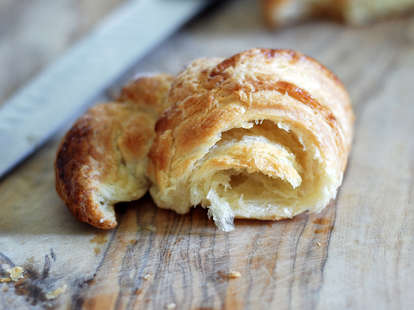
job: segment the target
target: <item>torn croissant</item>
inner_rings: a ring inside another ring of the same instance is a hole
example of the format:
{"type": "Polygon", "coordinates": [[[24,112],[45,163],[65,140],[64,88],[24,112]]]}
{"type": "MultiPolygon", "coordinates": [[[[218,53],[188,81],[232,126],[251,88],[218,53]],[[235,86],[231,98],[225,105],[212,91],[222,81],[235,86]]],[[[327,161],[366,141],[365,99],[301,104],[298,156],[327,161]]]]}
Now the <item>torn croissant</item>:
{"type": "Polygon", "coordinates": [[[200,205],[206,208],[219,228],[226,231],[233,230],[233,218],[264,219],[278,220],[292,217],[305,211],[318,212],[335,197],[342,180],[352,139],[353,113],[348,95],[342,84],[331,72],[314,60],[299,53],[289,50],[252,49],[225,59],[199,59],[190,64],[174,81],[167,99],[171,107],[157,123],[155,139],[149,155],[148,173],[152,183],[150,192],[155,202],[159,207],[186,214],[192,206],[200,205]]]}
{"type": "Polygon", "coordinates": [[[216,58],[196,60],[175,78],[165,75],[142,78],[125,87],[118,101],[95,106],[77,121],[64,138],[58,152],[55,166],[57,191],[74,215],[80,220],[99,228],[108,229],[116,226],[114,203],[139,199],[149,189],[157,206],[184,214],[197,204],[209,209],[208,213],[222,230],[232,231],[234,218],[263,219],[277,220],[292,217],[308,210],[314,212],[320,211],[334,198],[342,180],[352,140],[353,114],[348,94],[339,80],[327,69],[311,58],[290,50],[252,49],[226,59],[216,58]]]}
{"type": "Polygon", "coordinates": [[[105,103],[94,106],[76,122],[64,138],[58,150],[55,165],[57,191],[72,213],[80,220],[102,229],[110,229],[117,225],[114,209],[114,203],[136,200],[143,196],[149,188],[149,182],[145,174],[147,163],[147,155],[155,135],[154,129],[155,123],[161,113],[166,107],[167,102],[165,98],[170,87],[172,77],[168,75],[155,75],[157,76],[139,78],[124,88],[117,102],[105,103]]]}

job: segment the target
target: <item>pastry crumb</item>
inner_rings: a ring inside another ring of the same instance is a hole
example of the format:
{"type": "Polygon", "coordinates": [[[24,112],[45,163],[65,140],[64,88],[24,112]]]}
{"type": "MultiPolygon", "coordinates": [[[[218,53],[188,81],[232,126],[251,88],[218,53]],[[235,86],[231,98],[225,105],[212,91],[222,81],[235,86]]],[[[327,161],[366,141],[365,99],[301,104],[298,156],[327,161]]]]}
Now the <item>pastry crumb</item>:
{"type": "Polygon", "coordinates": [[[143,279],[146,280],[150,280],[152,276],[150,275],[152,274],[147,274],[143,276],[143,279]]]}
{"type": "Polygon", "coordinates": [[[228,273],[228,277],[231,278],[239,278],[241,277],[241,273],[237,271],[231,271],[228,273]]]}
{"type": "Polygon", "coordinates": [[[11,279],[7,277],[1,277],[0,279],[0,283],[4,283],[11,282],[11,279]]]}
{"type": "Polygon", "coordinates": [[[49,292],[45,295],[46,299],[50,300],[55,299],[63,293],[65,292],[67,287],[65,283],[63,286],[56,289],[50,292],[49,292]]]}
{"type": "Polygon", "coordinates": [[[224,279],[236,279],[241,277],[241,273],[237,271],[232,271],[226,272],[220,271],[219,273],[220,277],[222,277],[224,279]]]}
{"type": "Polygon", "coordinates": [[[316,244],[318,247],[321,247],[321,242],[317,241],[316,244]]]}
{"type": "Polygon", "coordinates": [[[174,303],[170,303],[166,305],[166,309],[167,309],[171,310],[176,308],[176,304],[174,303]]]}
{"type": "Polygon", "coordinates": [[[23,268],[19,266],[14,266],[16,267],[6,269],[6,270],[9,274],[9,277],[11,281],[15,282],[22,278],[23,278],[24,269],[23,268]]]}

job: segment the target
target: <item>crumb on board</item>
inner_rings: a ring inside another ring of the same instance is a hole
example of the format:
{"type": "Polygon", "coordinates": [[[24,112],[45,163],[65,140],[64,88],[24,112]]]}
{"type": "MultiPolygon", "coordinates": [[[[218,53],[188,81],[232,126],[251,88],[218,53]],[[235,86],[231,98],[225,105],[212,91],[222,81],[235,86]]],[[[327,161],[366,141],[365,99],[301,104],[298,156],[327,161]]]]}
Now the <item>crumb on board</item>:
{"type": "Polygon", "coordinates": [[[16,282],[24,277],[23,275],[24,271],[24,269],[23,268],[19,266],[14,266],[16,267],[9,268],[5,268],[7,273],[10,275],[7,277],[1,277],[0,279],[0,283],[4,283],[14,281],[12,282],[16,282]]]}
{"type": "Polygon", "coordinates": [[[11,281],[11,279],[7,277],[1,277],[0,279],[0,283],[6,283],[11,281]]]}
{"type": "Polygon", "coordinates": [[[58,288],[54,290],[49,292],[45,295],[46,299],[50,300],[55,299],[63,293],[65,292],[67,287],[65,283],[63,286],[58,288]]]}
{"type": "Polygon", "coordinates": [[[219,271],[219,274],[221,278],[226,279],[236,279],[241,277],[241,273],[237,271],[231,271],[227,272],[219,271]]]}
{"type": "Polygon", "coordinates": [[[171,310],[176,308],[176,304],[174,303],[170,303],[166,305],[166,309],[167,309],[171,310]]]}
{"type": "Polygon", "coordinates": [[[143,277],[143,279],[147,281],[148,280],[150,280],[152,276],[151,274],[145,274],[143,277]]]}
{"type": "Polygon", "coordinates": [[[15,282],[22,278],[23,278],[24,269],[23,268],[19,266],[16,266],[7,270],[9,272],[11,280],[15,282]]]}
{"type": "Polygon", "coordinates": [[[316,244],[318,247],[321,247],[321,242],[317,241],[316,244]]]}

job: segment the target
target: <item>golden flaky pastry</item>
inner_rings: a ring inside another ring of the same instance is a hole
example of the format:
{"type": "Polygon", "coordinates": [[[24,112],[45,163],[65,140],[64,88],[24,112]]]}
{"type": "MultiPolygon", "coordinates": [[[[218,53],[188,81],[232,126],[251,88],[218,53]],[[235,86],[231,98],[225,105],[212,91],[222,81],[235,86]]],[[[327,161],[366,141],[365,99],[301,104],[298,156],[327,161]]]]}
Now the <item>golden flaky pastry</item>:
{"type": "Polygon", "coordinates": [[[388,16],[407,12],[407,10],[414,9],[414,0],[261,0],[262,4],[263,14],[268,25],[272,27],[287,24],[312,17],[327,17],[336,19],[350,24],[359,25],[368,23],[376,19],[388,16]]]}
{"type": "Polygon", "coordinates": [[[342,180],[352,139],[353,115],[349,97],[341,82],[327,69],[314,60],[299,53],[289,50],[252,49],[225,59],[199,59],[190,64],[174,81],[168,96],[168,103],[172,106],[156,124],[156,136],[149,155],[148,175],[153,183],[150,192],[157,205],[181,213],[187,213],[192,206],[201,205],[209,209],[209,213],[220,228],[226,231],[233,229],[233,218],[264,219],[278,220],[292,217],[307,210],[320,211],[335,197],[342,180]]]}
{"type": "Polygon", "coordinates": [[[124,88],[117,102],[100,104],[92,108],[76,122],[64,138],[58,150],[55,166],[57,191],[73,214],[80,220],[99,228],[107,229],[115,227],[117,223],[114,211],[114,203],[135,200],[145,194],[149,186],[149,182],[145,175],[147,164],[147,155],[155,135],[154,127],[159,115],[165,108],[168,103],[165,99],[173,78],[168,75],[157,75],[152,77],[141,77],[124,88]]]}

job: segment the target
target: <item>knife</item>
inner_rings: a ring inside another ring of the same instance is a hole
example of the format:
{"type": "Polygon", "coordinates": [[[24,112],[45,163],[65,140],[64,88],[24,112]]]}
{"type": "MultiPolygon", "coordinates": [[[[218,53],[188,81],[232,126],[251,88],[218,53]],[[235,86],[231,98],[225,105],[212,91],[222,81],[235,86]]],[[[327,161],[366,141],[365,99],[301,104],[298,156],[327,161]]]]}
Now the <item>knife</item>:
{"type": "Polygon", "coordinates": [[[123,5],[107,18],[86,37],[69,50],[64,56],[50,66],[46,70],[25,86],[0,107],[0,178],[40,146],[92,100],[133,65],[152,48],[207,5],[207,0],[132,0],[123,5]]]}

